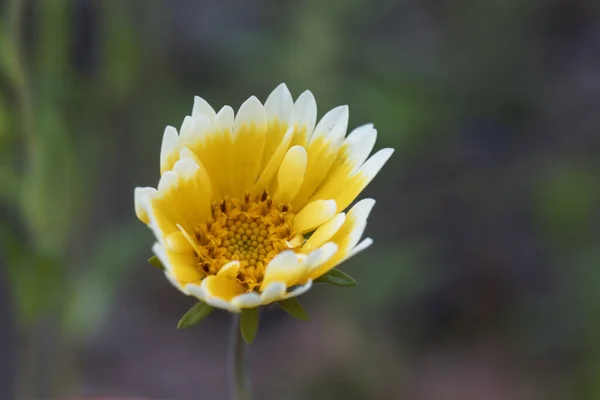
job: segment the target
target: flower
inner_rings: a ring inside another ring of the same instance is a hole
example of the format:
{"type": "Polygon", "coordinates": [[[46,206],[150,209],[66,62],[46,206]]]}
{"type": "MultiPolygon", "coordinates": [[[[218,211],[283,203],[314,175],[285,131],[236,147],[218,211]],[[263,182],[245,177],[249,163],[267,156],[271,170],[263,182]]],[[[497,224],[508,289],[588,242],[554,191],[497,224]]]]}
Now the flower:
{"type": "Polygon", "coordinates": [[[304,91],[295,102],[285,84],[280,84],[269,96],[264,106],[254,95],[242,104],[237,114],[227,105],[217,112],[202,98],[196,96],[191,116],[186,116],[179,131],[169,125],[164,132],[160,157],[161,177],[157,188],[135,188],[135,210],[138,218],[150,227],[157,240],[152,250],[164,266],[167,278],[181,291],[215,307],[236,312],[300,295],[310,289],[313,281],[372,243],[370,238],[360,241],[369,214],[375,202],[372,198],[358,201],[347,213],[343,212],[375,176],[392,154],[394,149],[383,149],[368,158],[376,140],[376,131],[371,124],[360,126],[345,137],[349,115],[347,105],[331,109],[315,126],[317,114],[316,102],[310,91],[304,91]]]}

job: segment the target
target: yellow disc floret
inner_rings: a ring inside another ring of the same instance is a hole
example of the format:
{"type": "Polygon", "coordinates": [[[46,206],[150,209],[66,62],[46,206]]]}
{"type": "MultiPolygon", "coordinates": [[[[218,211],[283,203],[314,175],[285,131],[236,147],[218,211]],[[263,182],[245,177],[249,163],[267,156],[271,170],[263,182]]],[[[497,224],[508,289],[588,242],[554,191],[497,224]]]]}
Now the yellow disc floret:
{"type": "Polygon", "coordinates": [[[273,257],[284,250],[298,248],[302,243],[303,239],[302,235],[292,235],[291,222],[294,216],[288,204],[274,204],[270,196],[265,192],[260,196],[252,196],[247,193],[243,199],[225,198],[212,204],[212,217],[205,223],[201,223],[196,226],[194,233],[196,243],[194,254],[197,260],[197,268],[208,275],[216,275],[221,268],[230,261],[239,260],[240,268],[237,277],[238,282],[251,291],[260,285],[264,276],[265,268],[273,257]]]}

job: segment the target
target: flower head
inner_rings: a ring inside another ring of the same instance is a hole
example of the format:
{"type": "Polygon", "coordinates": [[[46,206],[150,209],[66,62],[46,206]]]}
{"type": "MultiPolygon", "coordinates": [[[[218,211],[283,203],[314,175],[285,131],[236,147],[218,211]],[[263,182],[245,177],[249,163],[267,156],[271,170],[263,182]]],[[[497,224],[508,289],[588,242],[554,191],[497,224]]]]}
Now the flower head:
{"type": "Polygon", "coordinates": [[[343,212],[374,177],[393,153],[393,149],[383,149],[368,158],[376,139],[376,131],[371,124],[358,127],[345,138],[348,122],[348,106],[333,108],[316,124],[317,108],[312,92],[306,91],[294,102],[286,86],[282,83],[270,95],[264,105],[254,96],[243,103],[235,116],[232,107],[226,106],[217,112],[202,98],[196,96],[191,116],[186,116],[179,131],[168,126],[164,133],[160,158],[161,177],[157,188],[135,188],[135,208],[138,218],[151,228],[158,240],[152,249],[164,266],[167,278],[185,294],[192,295],[212,306],[236,312],[296,296],[308,290],[314,280],[372,243],[370,238],[360,241],[369,214],[375,202],[372,198],[359,201],[347,213],[343,212]]]}

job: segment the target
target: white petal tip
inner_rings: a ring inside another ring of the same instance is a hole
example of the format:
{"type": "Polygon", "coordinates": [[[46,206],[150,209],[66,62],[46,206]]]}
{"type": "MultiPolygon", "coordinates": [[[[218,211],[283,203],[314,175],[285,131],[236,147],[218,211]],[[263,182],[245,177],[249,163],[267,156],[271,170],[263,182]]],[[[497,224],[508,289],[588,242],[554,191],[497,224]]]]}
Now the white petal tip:
{"type": "Polygon", "coordinates": [[[232,299],[231,303],[238,307],[242,309],[247,308],[253,308],[258,306],[262,304],[262,300],[260,294],[253,292],[251,293],[247,293],[237,296],[232,299]]]}
{"type": "Polygon", "coordinates": [[[160,158],[161,162],[161,166],[166,162],[173,151],[178,147],[179,143],[179,136],[177,130],[172,126],[167,126],[165,129],[161,146],[160,158]]]}
{"type": "Polygon", "coordinates": [[[281,282],[271,282],[261,293],[262,304],[266,304],[282,299],[285,293],[287,287],[285,283],[281,282]]]}
{"type": "Polygon", "coordinates": [[[176,162],[174,166],[173,171],[178,177],[186,179],[192,177],[198,171],[199,167],[195,160],[189,157],[180,159],[176,162]]]}
{"type": "Polygon", "coordinates": [[[170,190],[177,185],[177,176],[175,172],[171,171],[166,171],[161,177],[158,186],[158,191],[159,193],[163,193],[170,190]]]}

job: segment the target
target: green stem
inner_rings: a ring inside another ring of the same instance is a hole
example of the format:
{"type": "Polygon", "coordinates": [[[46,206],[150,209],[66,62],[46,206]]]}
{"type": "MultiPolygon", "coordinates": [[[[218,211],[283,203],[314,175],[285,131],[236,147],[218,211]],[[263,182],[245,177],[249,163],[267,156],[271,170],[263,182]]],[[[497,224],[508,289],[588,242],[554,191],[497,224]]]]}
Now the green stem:
{"type": "Polygon", "coordinates": [[[243,339],[240,330],[240,314],[234,313],[233,314],[230,337],[230,370],[231,394],[233,400],[250,400],[251,398],[246,370],[245,366],[247,345],[243,339]]]}

